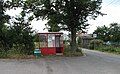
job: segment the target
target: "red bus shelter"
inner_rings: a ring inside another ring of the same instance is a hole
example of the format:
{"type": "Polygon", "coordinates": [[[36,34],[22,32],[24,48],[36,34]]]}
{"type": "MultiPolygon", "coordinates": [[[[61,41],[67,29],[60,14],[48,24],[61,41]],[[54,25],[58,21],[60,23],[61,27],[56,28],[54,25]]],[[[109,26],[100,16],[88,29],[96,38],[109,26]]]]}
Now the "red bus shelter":
{"type": "Polygon", "coordinates": [[[42,56],[43,55],[56,55],[58,53],[63,53],[63,33],[61,32],[48,32],[46,33],[38,33],[39,39],[39,43],[42,56]]]}

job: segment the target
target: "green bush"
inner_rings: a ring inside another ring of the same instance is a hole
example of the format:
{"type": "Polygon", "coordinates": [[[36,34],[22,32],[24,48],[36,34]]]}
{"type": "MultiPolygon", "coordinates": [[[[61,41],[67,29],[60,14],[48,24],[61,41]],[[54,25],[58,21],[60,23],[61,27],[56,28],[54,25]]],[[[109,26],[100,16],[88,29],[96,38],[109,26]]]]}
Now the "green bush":
{"type": "Polygon", "coordinates": [[[103,41],[99,39],[93,39],[95,40],[91,40],[89,46],[90,49],[94,49],[103,45],[103,41]]]}
{"type": "Polygon", "coordinates": [[[120,54],[120,47],[116,47],[118,48],[115,48],[117,54],[120,54]]]}
{"type": "Polygon", "coordinates": [[[4,50],[0,50],[0,58],[7,58],[7,52],[4,50]]]}
{"type": "Polygon", "coordinates": [[[24,55],[20,50],[12,49],[14,50],[9,50],[7,53],[7,57],[10,58],[16,58],[16,59],[25,57],[25,53],[24,55]]]}
{"type": "Polygon", "coordinates": [[[64,54],[63,52],[64,56],[72,57],[70,56],[83,56],[82,50],[78,48],[78,49],[74,51],[70,49],[70,46],[66,45],[64,47],[64,54]]]}
{"type": "Polygon", "coordinates": [[[33,45],[29,46],[26,46],[22,44],[21,45],[19,44],[20,45],[15,46],[17,45],[12,46],[14,47],[10,49],[13,50],[19,50],[19,52],[21,52],[23,54],[30,55],[34,54],[33,53],[34,48],[33,45]]]}
{"type": "Polygon", "coordinates": [[[17,49],[13,49],[13,48],[7,51],[3,50],[0,50],[0,58],[8,58],[17,59],[28,58],[30,56],[26,54],[25,55],[24,51],[19,50],[17,49]]]}
{"type": "Polygon", "coordinates": [[[107,46],[109,45],[103,45],[101,46],[96,48],[96,50],[98,50],[104,52],[108,52],[113,53],[120,54],[120,47],[115,47],[111,45],[107,46]]]}
{"type": "Polygon", "coordinates": [[[109,46],[99,46],[101,47],[97,47],[96,50],[103,51],[103,52],[107,51],[111,51],[111,47],[109,46]]]}

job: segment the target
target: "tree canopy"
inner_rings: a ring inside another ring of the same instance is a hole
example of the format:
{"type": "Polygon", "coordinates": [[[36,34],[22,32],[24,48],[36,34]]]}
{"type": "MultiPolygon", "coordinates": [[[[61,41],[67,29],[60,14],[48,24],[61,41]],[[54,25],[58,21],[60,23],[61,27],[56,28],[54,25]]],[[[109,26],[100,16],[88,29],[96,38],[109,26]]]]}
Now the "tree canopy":
{"type": "Polygon", "coordinates": [[[100,27],[96,27],[98,28],[93,32],[97,34],[97,38],[101,39],[106,42],[109,41],[119,43],[120,41],[120,24],[116,23],[111,23],[109,27],[105,26],[105,25],[100,27]]]}
{"type": "Polygon", "coordinates": [[[3,51],[7,51],[11,49],[21,50],[24,51],[24,49],[26,54],[30,54],[30,51],[33,50],[34,46],[33,37],[33,32],[31,26],[30,28],[30,23],[28,19],[24,19],[26,18],[26,12],[25,14],[23,10],[20,15],[18,17],[16,16],[11,18],[11,16],[10,16],[5,13],[6,11],[11,9],[16,8],[20,5],[13,2],[16,1],[15,2],[18,0],[13,0],[15,1],[12,0],[12,2],[8,1],[0,0],[0,52],[3,51]],[[10,19],[13,19],[15,20],[12,20],[10,23],[10,19]],[[10,25],[5,25],[8,24],[10,25]]]}
{"type": "Polygon", "coordinates": [[[34,48],[34,39],[33,41],[34,37],[34,34],[33,36],[34,29],[33,31],[31,27],[30,26],[31,24],[28,19],[27,21],[25,17],[26,17],[26,14],[24,14],[24,11],[22,11],[20,16],[16,17],[15,16],[15,21],[11,22],[15,25],[11,26],[10,25],[10,30],[12,34],[13,38],[12,39],[13,42],[15,47],[17,48],[15,49],[19,49],[22,53],[24,51],[25,54],[30,54],[33,52],[31,52],[34,48]]]}
{"type": "Polygon", "coordinates": [[[44,20],[47,19],[48,21],[48,23],[46,24],[49,30],[52,31],[66,30],[71,32],[71,49],[75,50],[77,49],[76,46],[76,33],[77,31],[86,29],[87,25],[88,27],[89,25],[87,22],[89,18],[95,19],[99,14],[104,15],[100,12],[102,0],[27,0],[22,2],[21,1],[21,6],[22,4],[23,8],[26,12],[27,13],[31,13],[35,14],[30,17],[31,18],[32,16],[33,20],[35,18],[44,20]]]}
{"type": "Polygon", "coordinates": [[[95,19],[98,15],[104,15],[100,12],[102,0],[10,0],[12,1],[8,1],[6,2],[10,5],[8,5],[10,8],[19,7],[23,9],[24,13],[30,14],[29,19],[29,20],[33,20],[35,18],[44,20],[48,20],[48,23],[47,21],[46,25],[50,32],[51,31],[55,31],[66,30],[70,32],[71,34],[71,48],[72,50],[76,50],[77,49],[76,40],[76,32],[80,30],[83,31],[85,30],[87,26],[89,26],[90,25],[86,22],[90,19],[89,18],[95,19]]]}
{"type": "Polygon", "coordinates": [[[96,35],[97,33],[97,38],[102,40],[106,42],[109,40],[109,36],[108,38],[109,32],[109,28],[108,27],[104,25],[105,26],[100,26],[102,27],[98,26],[97,28],[94,32],[96,35]]]}

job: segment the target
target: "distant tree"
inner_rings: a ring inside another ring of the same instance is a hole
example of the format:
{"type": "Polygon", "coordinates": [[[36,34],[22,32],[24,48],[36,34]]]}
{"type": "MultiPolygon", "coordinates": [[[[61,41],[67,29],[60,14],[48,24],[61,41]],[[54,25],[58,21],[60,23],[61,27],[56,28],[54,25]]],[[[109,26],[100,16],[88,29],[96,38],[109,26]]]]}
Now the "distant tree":
{"type": "Polygon", "coordinates": [[[104,25],[104,26],[99,27],[98,25],[97,29],[93,32],[96,34],[97,34],[97,38],[102,40],[106,42],[110,40],[109,35],[109,27],[108,27],[104,25]]]}
{"type": "Polygon", "coordinates": [[[97,34],[97,38],[102,40],[106,42],[109,41],[113,42],[117,42],[119,45],[120,41],[120,24],[116,23],[112,23],[111,22],[110,27],[105,26],[105,25],[100,27],[96,27],[98,28],[93,32],[97,34]]]}
{"type": "Polygon", "coordinates": [[[116,23],[111,23],[110,26],[110,33],[109,37],[110,35],[110,40],[113,42],[117,42],[119,45],[120,41],[120,24],[116,23]]]}

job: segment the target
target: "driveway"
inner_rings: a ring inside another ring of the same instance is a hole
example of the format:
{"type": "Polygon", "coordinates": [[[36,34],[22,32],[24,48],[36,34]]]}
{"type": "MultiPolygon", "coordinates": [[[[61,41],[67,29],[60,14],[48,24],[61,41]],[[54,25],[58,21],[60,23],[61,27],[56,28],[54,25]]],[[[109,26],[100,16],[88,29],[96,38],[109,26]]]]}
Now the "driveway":
{"type": "Polygon", "coordinates": [[[53,57],[47,58],[33,59],[21,60],[5,59],[1,59],[0,62],[0,74],[120,74],[120,56],[111,54],[105,53],[100,52],[91,50],[83,49],[83,51],[86,55],[87,56],[77,57],[53,57]]]}

